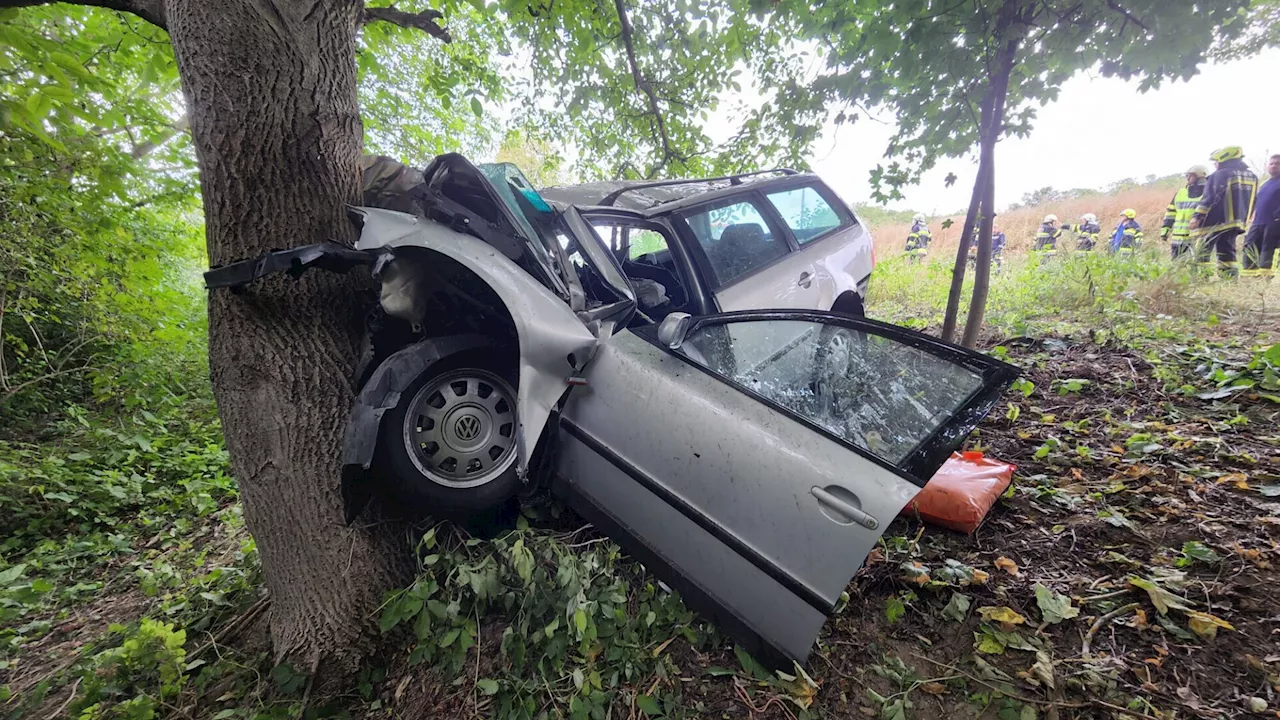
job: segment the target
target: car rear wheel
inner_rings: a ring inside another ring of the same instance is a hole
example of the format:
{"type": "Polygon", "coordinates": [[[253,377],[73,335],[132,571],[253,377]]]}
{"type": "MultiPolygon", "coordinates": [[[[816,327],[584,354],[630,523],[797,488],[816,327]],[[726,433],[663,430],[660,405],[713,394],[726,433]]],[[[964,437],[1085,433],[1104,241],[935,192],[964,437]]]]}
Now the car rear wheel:
{"type": "Polygon", "coordinates": [[[469,514],[489,509],[513,497],[519,488],[516,458],[516,392],[506,378],[490,370],[475,367],[443,368],[438,364],[424,372],[401,396],[401,401],[382,421],[380,443],[387,486],[396,500],[410,505],[412,510],[433,513],[469,514]]]}

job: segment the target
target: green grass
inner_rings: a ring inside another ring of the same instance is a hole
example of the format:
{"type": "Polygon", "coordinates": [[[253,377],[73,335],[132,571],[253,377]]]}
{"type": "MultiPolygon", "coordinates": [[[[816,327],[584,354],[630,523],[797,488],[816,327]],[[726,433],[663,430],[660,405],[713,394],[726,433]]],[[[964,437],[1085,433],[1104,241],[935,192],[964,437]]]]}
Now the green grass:
{"type": "MultiPolygon", "coordinates": [[[[1159,249],[1149,248],[1128,258],[1104,253],[1067,253],[1045,264],[1027,255],[1006,255],[1002,268],[993,271],[985,320],[991,331],[1002,336],[1031,334],[1052,329],[1066,321],[1089,324],[1099,331],[1121,333],[1149,329],[1154,325],[1176,328],[1183,323],[1212,323],[1229,316],[1266,325],[1268,316],[1280,309],[1280,285],[1249,279],[1232,282],[1204,276],[1191,262],[1172,262],[1159,249]]],[[[935,256],[926,264],[911,264],[897,255],[879,263],[873,273],[867,310],[871,316],[918,329],[936,328],[942,323],[951,276],[953,259],[935,256]]],[[[959,325],[967,314],[973,270],[967,269],[959,325]]]]}

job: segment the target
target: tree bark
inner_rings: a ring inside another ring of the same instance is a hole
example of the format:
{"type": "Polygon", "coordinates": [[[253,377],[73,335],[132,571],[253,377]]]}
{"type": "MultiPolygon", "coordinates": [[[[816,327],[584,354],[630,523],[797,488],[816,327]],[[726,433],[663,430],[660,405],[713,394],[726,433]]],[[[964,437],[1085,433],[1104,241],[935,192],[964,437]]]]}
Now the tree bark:
{"type": "Polygon", "coordinates": [[[1019,42],[1016,37],[1007,41],[998,59],[996,76],[993,80],[993,91],[994,103],[989,120],[982,131],[980,142],[980,164],[987,166],[980,219],[979,241],[973,291],[962,339],[962,344],[967,347],[974,347],[983,324],[988,296],[992,250],[992,236],[995,212],[994,197],[994,156],[995,146],[1003,129],[1003,116],[1009,81],[1019,42]]]}
{"type": "MultiPolygon", "coordinates": [[[[312,272],[296,280],[281,276],[265,279],[241,294],[215,290],[209,297],[210,372],[233,471],[239,482],[246,523],[256,542],[271,597],[271,635],[278,659],[287,656],[298,666],[350,670],[372,644],[369,626],[384,592],[399,578],[407,545],[386,523],[348,529],[343,522],[338,485],[342,431],[353,400],[352,376],[356,364],[364,311],[371,300],[368,276],[312,272]]],[[[351,243],[355,237],[343,206],[359,199],[362,128],[356,95],[355,40],[363,6],[358,1],[305,2],[298,0],[167,0],[166,18],[181,76],[200,170],[210,264],[216,266],[277,249],[328,240],[351,243]]]]}
{"type": "MultiPolygon", "coordinates": [[[[948,343],[953,339],[958,319],[959,307],[967,264],[967,257],[969,246],[981,203],[986,176],[990,169],[984,162],[980,152],[979,167],[964,225],[959,239],[952,280],[940,338],[948,343]]],[[[994,98],[993,92],[989,89],[982,102],[979,132],[980,138],[989,122],[994,98]]]]}

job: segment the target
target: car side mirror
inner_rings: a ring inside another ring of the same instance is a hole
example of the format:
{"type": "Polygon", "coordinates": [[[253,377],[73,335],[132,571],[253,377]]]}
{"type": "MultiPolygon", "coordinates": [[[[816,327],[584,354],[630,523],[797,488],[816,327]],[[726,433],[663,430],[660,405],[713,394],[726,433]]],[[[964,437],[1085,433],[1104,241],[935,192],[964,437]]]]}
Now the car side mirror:
{"type": "Polygon", "coordinates": [[[657,335],[659,342],[670,349],[678,349],[683,342],[688,331],[692,324],[693,318],[688,313],[674,312],[667,315],[658,326],[657,335]]]}

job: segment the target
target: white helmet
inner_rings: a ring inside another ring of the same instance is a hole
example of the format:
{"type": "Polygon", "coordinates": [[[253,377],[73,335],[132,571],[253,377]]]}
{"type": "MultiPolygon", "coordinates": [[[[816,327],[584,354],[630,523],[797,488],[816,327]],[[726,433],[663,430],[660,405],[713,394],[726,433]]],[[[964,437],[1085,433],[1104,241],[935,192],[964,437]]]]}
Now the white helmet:
{"type": "Polygon", "coordinates": [[[1087,213],[1082,216],[1082,220],[1088,223],[1096,223],[1097,221],[1096,215],[1091,213],[1087,213]]]}
{"type": "Polygon", "coordinates": [[[1058,223],[1058,218],[1055,214],[1046,215],[1043,222],[1046,223],[1058,223]]]}
{"type": "Polygon", "coordinates": [[[913,219],[916,222],[921,222],[925,221],[925,216],[921,213],[916,213],[913,219]]]}

